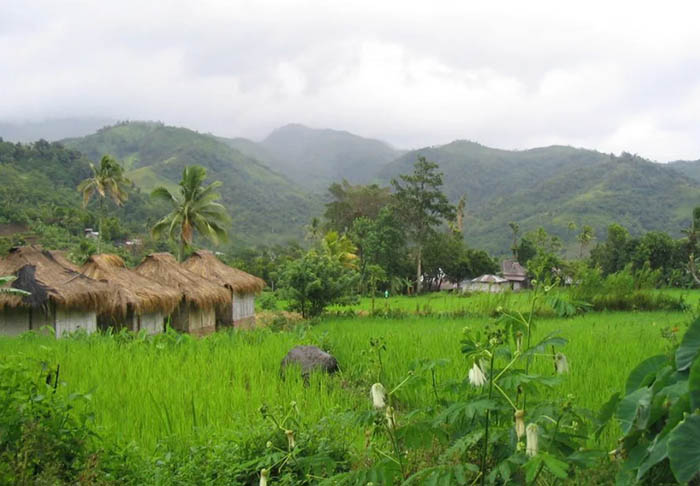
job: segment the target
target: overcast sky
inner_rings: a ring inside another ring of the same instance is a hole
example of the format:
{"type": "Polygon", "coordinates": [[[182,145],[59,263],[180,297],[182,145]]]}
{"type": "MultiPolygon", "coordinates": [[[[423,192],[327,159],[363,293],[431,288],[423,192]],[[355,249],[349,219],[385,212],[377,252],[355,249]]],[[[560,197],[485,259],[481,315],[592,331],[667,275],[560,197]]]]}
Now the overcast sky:
{"type": "Polygon", "coordinates": [[[403,149],[467,139],[500,148],[519,149],[558,143],[592,148],[607,152],[631,151],[658,161],[700,158],[700,12],[696,2],[587,2],[407,1],[205,1],[63,1],[0,0],[0,120],[37,120],[60,117],[99,117],[159,120],[225,136],[245,136],[259,140],[276,127],[293,121],[320,128],[335,128],[385,140],[403,149]]]}

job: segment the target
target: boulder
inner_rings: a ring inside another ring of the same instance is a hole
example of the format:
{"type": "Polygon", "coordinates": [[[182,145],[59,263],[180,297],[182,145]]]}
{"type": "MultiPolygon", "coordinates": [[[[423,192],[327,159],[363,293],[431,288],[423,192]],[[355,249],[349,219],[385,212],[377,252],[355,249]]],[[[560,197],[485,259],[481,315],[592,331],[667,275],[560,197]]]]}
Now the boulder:
{"type": "Polygon", "coordinates": [[[338,371],[338,362],[334,357],[315,346],[296,346],[290,350],[281,362],[281,371],[283,372],[289,365],[298,364],[301,368],[301,373],[304,378],[307,378],[312,370],[321,371],[331,373],[338,371]]]}

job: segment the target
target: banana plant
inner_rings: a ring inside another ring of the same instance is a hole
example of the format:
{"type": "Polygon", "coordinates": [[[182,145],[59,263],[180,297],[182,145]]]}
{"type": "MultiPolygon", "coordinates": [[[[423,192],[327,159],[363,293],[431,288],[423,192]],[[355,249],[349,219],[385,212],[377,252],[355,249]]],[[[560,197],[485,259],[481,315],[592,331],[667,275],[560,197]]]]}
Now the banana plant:
{"type": "Polygon", "coordinates": [[[30,294],[23,290],[5,286],[17,278],[13,276],[5,276],[0,278],[0,294],[10,295],[14,295],[25,296],[30,294]]]}

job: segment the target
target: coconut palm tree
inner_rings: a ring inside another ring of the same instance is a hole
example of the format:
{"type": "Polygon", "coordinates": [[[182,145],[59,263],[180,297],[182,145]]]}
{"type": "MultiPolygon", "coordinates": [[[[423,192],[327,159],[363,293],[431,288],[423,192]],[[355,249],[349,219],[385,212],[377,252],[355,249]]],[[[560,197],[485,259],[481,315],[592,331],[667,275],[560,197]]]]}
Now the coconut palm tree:
{"type": "Polygon", "coordinates": [[[97,248],[99,254],[101,249],[102,229],[102,223],[104,216],[104,201],[108,196],[118,207],[123,205],[128,200],[128,188],[133,184],[130,180],[124,176],[124,168],[111,156],[107,154],[101,158],[99,170],[94,164],[90,163],[90,167],[92,171],[92,176],[84,180],[79,184],[78,189],[83,195],[83,206],[86,207],[94,195],[99,196],[99,222],[97,248]]]}
{"type": "Polygon", "coordinates": [[[152,234],[156,239],[166,233],[171,240],[179,239],[179,251],[178,260],[182,260],[186,247],[192,244],[195,230],[215,244],[227,239],[227,234],[224,226],[229,222],[229,218],[223,206],[216,202],[221,196],[214,190],[221,186],[221,181],[216,181],[206,186],[202,186],[206,176],[206,169],[200,166],[186,166],[183,171],[179,192],[174,194],[162,186],[155,188],[150,195],[155,199],[164,201],[172,206],[172,211],[154,225],[152,229],[152,234]]]}
{"type": "Polygon", "coordinates": [[[23,290],[9,287],[3,287],[7,284],[11,282],[17,278],[13,276],[5,276],[0,278],[0,294],[8,294],[24,296],[29,295],[29,293],[23,290]]]}

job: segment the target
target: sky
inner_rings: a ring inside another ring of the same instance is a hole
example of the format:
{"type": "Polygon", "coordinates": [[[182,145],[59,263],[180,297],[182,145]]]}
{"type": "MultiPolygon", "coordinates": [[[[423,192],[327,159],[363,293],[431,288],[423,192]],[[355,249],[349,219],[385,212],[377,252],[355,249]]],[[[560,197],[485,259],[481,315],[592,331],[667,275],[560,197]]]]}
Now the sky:
{"type": "Polygon", "coordinates": [[[276,127],[297,122],[311,127],[340,129],[386,141],[399,148],[415,148],[466,139],[499,148],[522,149],[559,143],[611,152],[629,151],[657,161],[700,158],[700,10],[698,2],[590,1],[392,1],[234,1],[72,1],[0,0],[0,121],[22,122],[71,117],[103,117],[119,120],[154,120],[229,137],[242,136],[260,140],[276,127]]]}

